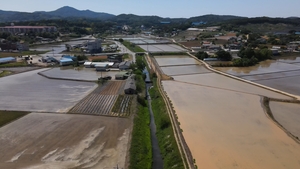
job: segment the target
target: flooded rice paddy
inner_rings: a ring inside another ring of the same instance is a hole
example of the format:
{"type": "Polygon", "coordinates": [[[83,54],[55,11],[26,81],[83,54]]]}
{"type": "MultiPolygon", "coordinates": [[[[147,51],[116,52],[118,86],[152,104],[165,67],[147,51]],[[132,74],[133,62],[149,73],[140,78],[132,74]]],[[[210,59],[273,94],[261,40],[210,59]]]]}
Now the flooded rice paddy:
{"type": "MultiPolygon", "coordinates": [[[[282,129],[268,117],[262,103],[262,96],[281,99],[292,99],[291,97],[262,88],[218,74],[209,71],[205,72],[198,70],[198,75],[193,73],[175,76],[171,75],[176,71],[181,72],[190,71],[190,68],[184,64],[181,66],[162,66],[161,69],[171,67],[175,70],[168,72],[163,72],[174,77],[174,80],[162,81],[164,89],[172,102],[180,123],[180,127],[183,131],[183,135],[196,162],[198,168],[221,169],[242,168],[253,168],[257,169],[274,168],[282,169],[287,168],[300,168],[300,144],[294,140],[282,129]]],[[[283,117],[279,118],[289,121],[288,114],[284,114],[278,109],[283,117]]],[[[180,65],[182,60],[178,59],[178,62],[172,60],[172,64],[180,65]]],[[[297,109],[288,107],[293,114],[297,109]]],[[[296,124],[299,117],[292,121],[291,124],[296,124]]],[[[271,105],[271,109],[277,109],[275,105],[271,105]]],[[[294,132],[298,129],[294,127],[294,132]]],[[[158,64],[162,62],[157,60],[158,64]]],[[[286,109],[283,106],[282,110],[286,109]]]]}
{"type": "Polygon", "coordinates": [[[32,71],[4,77],[0,79],[0,109],[3,110],[35,111],[44,112],[66,112],[87,95],[94,90],[98,86],[94,83],[86,82],[79,82],[60,80],[54,80],[48,79],[37,74],[37,73],[47,69],[41,69],[32,71]]]}
{"type": "Polygon", "coordinates": [[[214,69],[216,69],[230,74],[236,76],[264,85],[280,90],[293,94],[300,95],[300,85],[298,85],[300,82],[300,57],[291,57],[279,58],[276,60],[270,60],[264,61],[254,66],[248,67],[219,67],[214,69]]]}
{"type": "Polygon", "coordinates": [[[153,52],[181,52],[186,51],[185,49],[177,45],[173,44],[159,44],[155,45],[151,44],[152,45],[139,45],[140,47],[146,51],[153,52]]]}
{"type": "Polygon", "coordinates": [[[276,120],[277,121],[286,129],[290,132],[295,136],[299,138],[300,138],[300,104],[292,103],[288,103],[271,101],[270,103],[270,107],[273,115],[276,120]]]}
{"type": "Polygon", "coordinates": [[[111,79],[115,79],[115,75],[120,72],[118,71],[113,71],[103,72],[95,71],[95,68],[79,68],[75,69],[72,67],[62,67],[58,68],[54,68],[46,71],[40,72],[44,75],[49,77],[58,78],[78,80],[96,81],[99,77],[110,76],[113,78],[111,79]]]}
{"type": "Polygon", "coordinates": [[[184,55],[166,55],[168,56],[163,55],[161,56],[155,56],[155,58],[159,66],[169,66],[184,65],[199,64],[201,63],[192,58],[188,56],[184,55]]]}
{"type": "Polygon", "coordinates": [[[171,81],[163,81],[163,85],[165,90],[172,101],[177,114],[184,137],[199,168],[219,169],[244,168],[266,169],[267,168],[300,168],[300,145],[291,138],[266,116],[261,104],[261,97],[255,95],[232,91],[182,83],[171,81]]]}
{"type": "Polygon", "coordinates": [[[115,167],[125,168],[129,142],[130,128],[131,120],[126,118],[116,118],[78,115],[62,114],[32,113],[5,126],[0,129],[0,168],[7,169],[19,168],[28,169],[57,169],[70,168],[111,169],[115,167]]]}

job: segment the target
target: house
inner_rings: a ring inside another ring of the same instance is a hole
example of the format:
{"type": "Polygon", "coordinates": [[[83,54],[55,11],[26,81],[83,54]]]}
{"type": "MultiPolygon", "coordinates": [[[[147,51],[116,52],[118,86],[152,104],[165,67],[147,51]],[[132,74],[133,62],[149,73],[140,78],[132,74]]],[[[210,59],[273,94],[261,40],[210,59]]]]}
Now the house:
{"type": "Polygon", "coordinates": [[[92,41],[88,41],[86,44],[86,49],[87,49],[89,53],[98,53],[102,52],[101,44],[101,40],[97,39],[96,39],[92,41]]]}
{"type": "Polygon", "coordinates": [[[221,46],[217,45],[212,45],[207,48],[210,50],[221,50],[221,46]]]}
{"type": "Polygon", "coordinates": [[[84,67],[87,68],[91,68],[92,66],[92,62],[84,62],[84,67]]]}
{"type": "Polygon", "coordinates": [[[27,43],[21,42],[17,42],[16,46],[17,44],[17,50],[22,51],[29,51],[29,45],[27,43]]]}
{"type": "Polygon", "coordinates": [[[115,62],[119,63],[123,61],[123,55],[108,55],[107,58],[109,62],[115,62]]]}
{"type": "Polygon", "coordinates": [[[299,46],[298,44],[288,44],[287,47],[288,50],[293,50],[291,51],[295,50],[298,50],[299,46]]]}
{"type": "Polygon", "coordinates": [[[109,71],[109,68],[108,70],[109,66],[109,65],[105,63],[103,63],[99,64],[101,63],[95,65],[96,71],[109,71]]]}
{"type": "Polygon", "coordinates": [[[136,94],[136,90],[135,77],[136,76],[132,75],[131,76],[127,78],[124,89],[125,94],[136,94]]]}
{"type": "Polygon", "coordinates": [[[132,61],[123,61],[125,62],[121,62],[119,65],[119,69],[121,70],[125,70],[129,69],[132,63],[132,61]]]}

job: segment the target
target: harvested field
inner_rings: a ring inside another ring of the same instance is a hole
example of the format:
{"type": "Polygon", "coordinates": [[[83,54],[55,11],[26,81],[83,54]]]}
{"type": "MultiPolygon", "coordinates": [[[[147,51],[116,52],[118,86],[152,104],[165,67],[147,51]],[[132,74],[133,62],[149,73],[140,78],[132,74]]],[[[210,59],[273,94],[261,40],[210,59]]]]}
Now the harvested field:
{"type": "Polygon", "coordinates": [[[300,138],[300,125],[299,127],[300,121],[300,104],[293,103],[289,103],[272,101],[270,103],[270,107],[273,115],[276,121],[278,121],[281,125],[295,136],[299,138],[300,138]]]}
{"type": "Polygon", "coordinates": [[[112,114],[115,116],[123,116],[121,117],[129,116],[131,111],[132,103],[132,99],[133,101],[134,96],[126,95],[119,95],[118,99],[116,101],[114,106],[112,110],[112,114]]]}
{"type": "Polygon", "coordinates": [[[103,117],[79,115],[61,114],[32,113],[1,128],[0,129],[0,168],[7,169],[21,168],[24,169],[58,169],[67,168],[112,169],[117,166],[125,169],[129,143],[129,138],[131,131],[131,120],[126,118],[119,118],[103,117]]]}
{"type": "Polygon", "coordinates": [[[111,81],[104,85],[105,86],[100,86],[90,94],[82,100],[75,106],[71,109],[69,113],[78,114],[89,114],[94,115],[113,116],[117,116],[119,115],[112,112],[111,111],[113,106],[118,97],[119,94],[123,93],[123,89],[124,87],[125,81],[111,81]]]}

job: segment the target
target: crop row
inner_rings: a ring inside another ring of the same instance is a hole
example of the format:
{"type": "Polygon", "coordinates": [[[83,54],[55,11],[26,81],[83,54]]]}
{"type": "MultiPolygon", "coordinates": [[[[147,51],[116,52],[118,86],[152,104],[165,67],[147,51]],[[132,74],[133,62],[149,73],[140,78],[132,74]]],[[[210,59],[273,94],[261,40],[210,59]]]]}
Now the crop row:
{"type": "Polygon", "coordinates": [[[125,95],[119,95],[119,96],[112,110],[112,113],[115,115],[120,116],[124,116],[122,117],[128,116],[130,115],[132,100],[133,96],[125,95]]]}
{"type": "Polygon", "coordinates": [[[125,82],[123,81],[112,81],[99,93],[102,95],[116,95],[120,93],[123,89],[123,87],[121,86],[123,86],[125,82]]]}
{"type": "Polygon", "coordinates": [[[110,113],[114,103],[117,98],[117,95],[105,95],[95,94],[91,94],[88,96],[82,101],[80,102],[71,109],[70,113],[83,114],[106,115],[111,115],[110,113]]]}

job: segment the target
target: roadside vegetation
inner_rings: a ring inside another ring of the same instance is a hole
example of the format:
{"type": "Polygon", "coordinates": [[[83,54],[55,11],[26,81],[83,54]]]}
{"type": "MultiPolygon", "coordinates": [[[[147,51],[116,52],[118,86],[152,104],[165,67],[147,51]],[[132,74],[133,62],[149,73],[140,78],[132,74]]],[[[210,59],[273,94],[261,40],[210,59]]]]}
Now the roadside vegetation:
{"type": "Polygon", "coordinates": [[[152,99],[152,109],[154,114],[156,126],[157,128],[157,133],[156,133],[158,140],[161,153],[163,158],[164,164],[164,169],[180,169],[184,168],[184,167],[180,152],[177,145],[174,134],[173,135],[173,130],[169,116],[167,112],[166,106],[164,101],[162,97],[159,92],[156,81],[156,78],[153,78],[153,87],[149,92],[152,99]]]}
{"type": "Polygon", "coordinates": [[[129,42],[130,41],[121,40],[120,38],[120,42],[130,50],[133,52],[145,52],[143,49],[138,46],[134,44],[129,42]]]}
{"type": "Polygon", "coordinates": [[[26,61],[21,61],[23,62],[14,62],[2,64],[0,64],[0,68],[15,67],[23,67],[28,65],[26,61]]]}
{"type": "Polygon", "coordinates": [[[132,137],[130,151],[130,164],[129,169],[152,169],[152,153],[151,138],[149,124],[150,126],[150,116],[147,105],[146,101],[143,96],[145,83],[144,80],[142,72],[145,66],[145,64],[142,57],[137,57],[136,64],[132,65],[134,75],[135,74],[136,74],[135,79],[136,77],[136,85],[138,93],[137,100],[138,105],[137,108],[137,112],[135,115],[134,120],[134,124],[132,133],[132,137]]]}
{"type": "Polygon", "coordinates": [[[119,95],[117,100],[116,101],[112,110],[112,112],[116,113],[120,116],[129,116],[131,111],[132,103],[133,97],[128,95],[119,95]]]}
{"type": "Polygon", "coordinates": [[[28,114],[29,114],[29,112],[25,112],[13,111],[1,111],[0,109],[0,127],[1,127],[11,122],[28,114]]]}
{"type": "Polygon", "coordinates": [[[0,78],[8,75],[12,74],[12,72],[5,70],[4,71],[0,71],[0,78]]]}
{"type": "Polygon", "coordinates": [[[32,55],[37,55],[46,53],[49,51],[24,51],[22,52],[17,52],[19,53],[11,52],[0,52],[0,58],[7,57],[15,57],[19,56],[32,55]]]}

